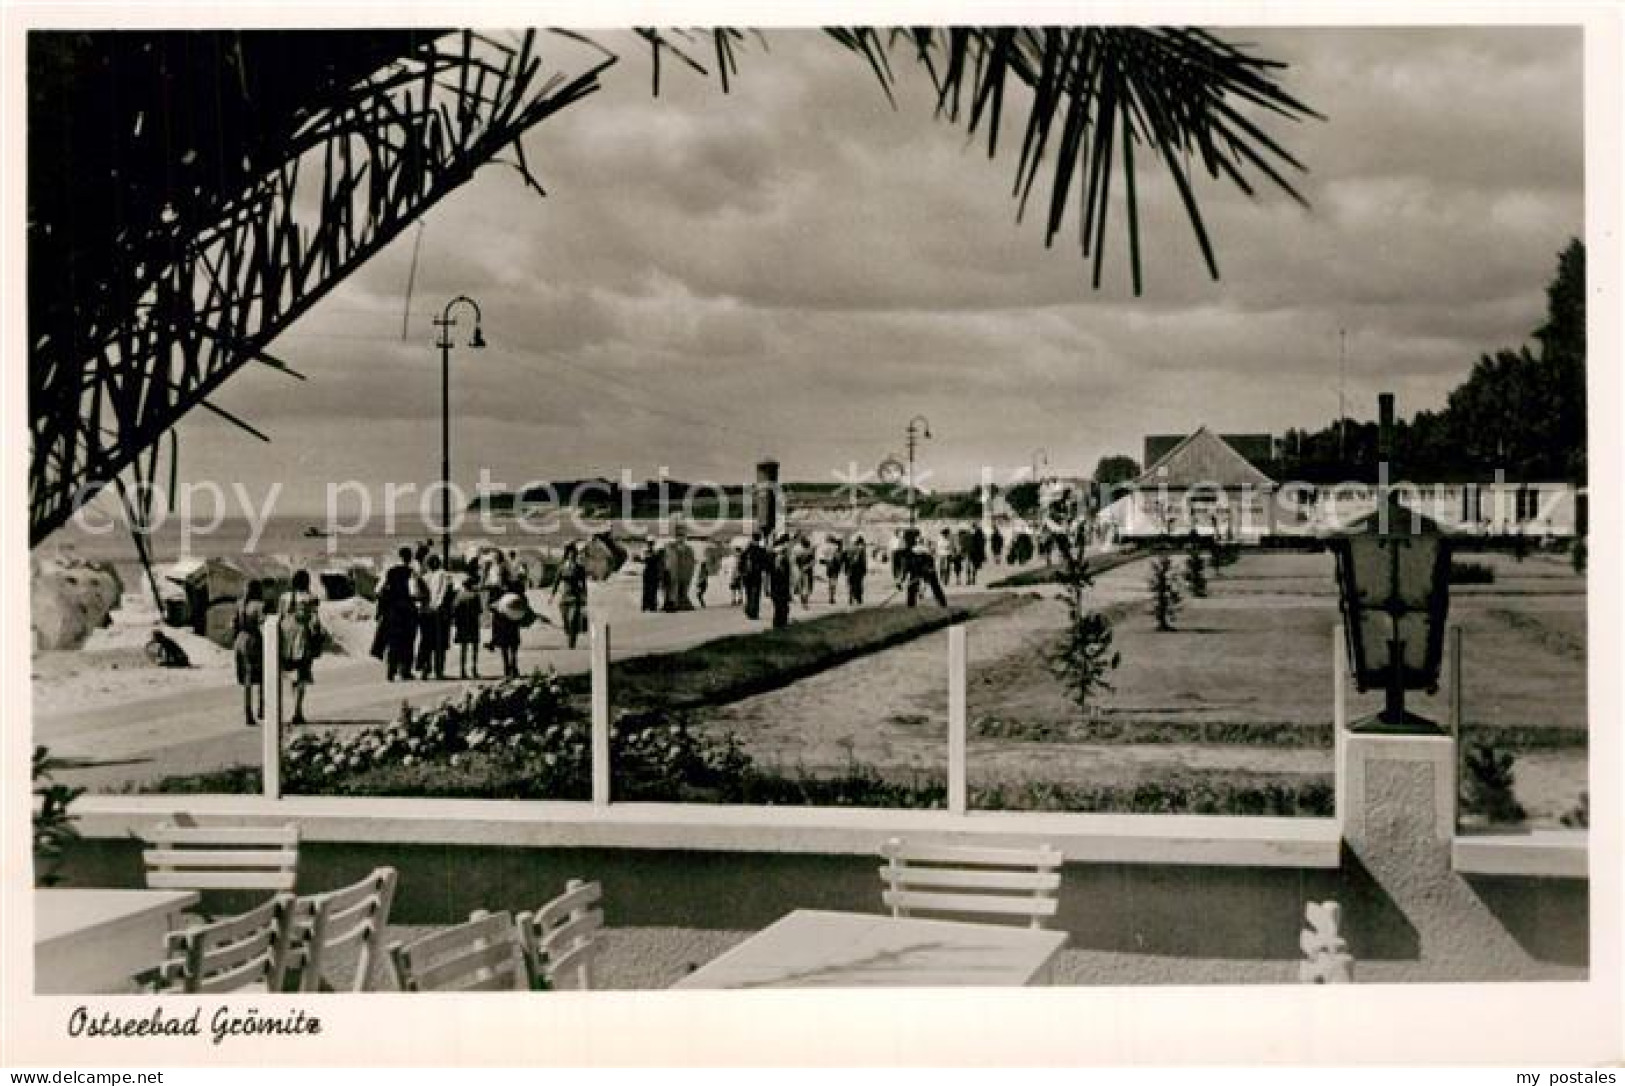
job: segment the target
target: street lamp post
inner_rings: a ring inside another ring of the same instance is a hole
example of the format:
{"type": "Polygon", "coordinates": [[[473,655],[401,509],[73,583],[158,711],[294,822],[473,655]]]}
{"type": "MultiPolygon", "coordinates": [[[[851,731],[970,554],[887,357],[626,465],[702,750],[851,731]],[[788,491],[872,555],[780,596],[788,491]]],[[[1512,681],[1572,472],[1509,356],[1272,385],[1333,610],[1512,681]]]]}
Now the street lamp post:
{"type": "Polygon", "coordinates": [[[451,331],[456,323],[451,311],[460,304],[465,304],[473,310],[474,328],[466,346],[476,349],[486,346],[481,329],[481,312],[477,301],[465,295],[459,295],[447,303],[441,316],[434,319],[434,323],[439,330],[438,346],[442,357],[442,431],[441,498],[442,531],[441,550],[442,565],[449,570],[451,554],[451,483],[450,448],[449,372],[452,343],[451,331]]]}
{"type": "Polygon", "coordinates": [[[915,454],[918,441],[932,438],[928,421],[924,415],[917,415],[909,420],[906,429],[906,438],[908,462],[908,501],[909,523],[911,528],[916,526],[915,454]]]}

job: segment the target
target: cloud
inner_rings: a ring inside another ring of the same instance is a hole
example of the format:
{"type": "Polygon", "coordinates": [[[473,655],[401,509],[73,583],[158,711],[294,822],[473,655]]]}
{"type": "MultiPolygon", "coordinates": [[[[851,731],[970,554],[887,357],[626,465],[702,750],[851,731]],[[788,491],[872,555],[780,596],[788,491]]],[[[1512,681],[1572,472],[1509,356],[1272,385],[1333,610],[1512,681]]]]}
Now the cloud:
{"type": "MultiPolygon", "coordinates": [[[[744,53],[731,93],[668,66],[659,98],[650,94],[642,56],[609,70],[603,91],[547,120],[525,137],[527,156],[550,194],[539,198],[510,169],[487,168],[428,215],[418,255],[407,342],[399,334],[415,238],[409,231],[353,276],[276,346],[313,379],[300,385],[257,367],[233,381],[218,399],[269,429],[331,442],[338,453],[299,452],[302,471],[354,464],[381,475],[427,453],[438,434],[438,361],[431,318],[459,292],[479,298],[491,350],[454,355],[459,462],[530,473],[587,474],[630,464],[743,478],[757,454],[778,454],[788,474],[820,478],[851,457],[870,464],[898,446],[906,418],[924,410],[939,435],[927,453],[937,470],[966,482],[978,462],[1023,463],[1041,445],[1058,467],[1086,472],[1104,452],[1138,453],[1144,433],[1321,425],[1337,410],[1338,329],[1346,330],[1350,409],[1368,415],[1380,387],[1399,391],[1403,411],[1437,406],[1482,352],[1523,343],[1539,321],[1558,250],[1584,227],[1581,35],[1561,28],[1245,28],[1222,32],[1288,64],[1281,78],[1327,120],[1268,126],[1310,169],[1299,179],[1309,210],[1266,188],[1254,199],[1207,179],[1198,190],[1223,277],[1210,279],[1172,185],[1153,167],[1139,179],[1147,293],[1131,296],[1119,192],[1103,289],[1091,290],[1072,222],[1046,250],[1039,203],[1017,224],[1010,140],[997,159],[934,114],[929,82],[901,56],[898,108],[890,107],[863,62],[813,32],[776,31],[744,53]]],[[[280,471],[280,461],[247,457],[253,471],[280,471]]]]}

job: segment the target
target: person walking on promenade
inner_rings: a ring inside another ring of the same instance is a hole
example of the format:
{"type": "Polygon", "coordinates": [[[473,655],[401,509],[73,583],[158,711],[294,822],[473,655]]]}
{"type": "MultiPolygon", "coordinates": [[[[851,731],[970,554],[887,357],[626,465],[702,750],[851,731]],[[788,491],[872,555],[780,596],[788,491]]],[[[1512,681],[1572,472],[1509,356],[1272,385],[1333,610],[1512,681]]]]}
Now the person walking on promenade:
{"type": "Polygon", "coordinates": [[[377,617],[388,681],[411,679],[412,653],[417,625],[416,608],[412,599],[411,549],[401,548],[399,561],[385,572],[376,597],[377,617]]]}
{"type": "Polygon", "coordinates": [[[843,558],[843,549],[841,541],[832,534],[826,536],[819,549],[819,561],[823,568],[828,588],[828,603],[834,605],[837,601],[837,590],[841,577],[843,558]]]}
{"type": "Polygon", "coordinates": [[[907,605],[914,608],[917,604],[922,584],[928,587],[939,606],[947,607],[947,600],[937,572],[937,564],[933,555],[922,537],[916,539],[909,554],[909,574],[907,582],[907,605]]]}
{"type": "Polygon", "coordinates": [[[867,547],[862,536],[858,535],[851,542],[842,560],[842,567],[846,575],[848,591],[848,601],[850,605],[857,606],[863,604],[863,586],[867,571],[868,559],[867,547]]]}
{"type": "Polygon", "coordinates": [[[556,597],[569,649],[575,649],[581,633],[585,632],[587,623],[588,571],[574,542],[566,545],[549,599],[556,597]]]}
{"type": "Polygon", "coordinates": [[[459,649],[459,678],[479,678],[479,644],[481,629],[481,616],[484,609],[484,600],[480,590],[478,574],[471,569],[465,575],[460,586],[454,591],[451,607],[453,637],[459,649]]]}
{"type": "Polygon", "coordinates": [[[816,554],[811,542],[806,536],[800,536],[794,549],[794,560],[796,576],[795,593],[804,609],[808,609],[814,585],[816,561],[816,554]]]}
{"type": "Polygon", "coordinates": [[[305,724],[303,707],[306,688],[313,682],[313,661],[321,652],[326,636],[318,615],[318,601],[310,589],[310,576],[307,570],[301,569],[294,572],[289,589],[278,601],[279,650],[283,667],[292,679],[294,700],[291,724],[305,724]]]}
{"type": "Polygon", "coordinates": [[[660,610],[660,591],[664,576],[664,559],[654,540],[650,539],[646,544],[643,556],[641,608],[642,612],[655,612],[660,610]]]}
{"type": "Polygon", "coordinates": [[[264,705],[263,665],[264,658],[263,625],[266,616],[263,584],[258,580],[250,580],[245,587],[245,595],[239,603],[233,622],[233,648],[238,684],[243,687],[245,724],[252,727],[263,717],[264,705]],[[258,694],[257,707],[255,701],[256,690],[258,694]]]}
{"type": "Polygon", "coordinates": [[[451,575],[441,567],[440,557],[432,554],[425,557],[425,570],[421,577],[424,588],[422,595],[416,600],[417,618],[416,672],[419,680],[444,679],[445,651],[444,624],[452,586],[451,575]]]}
{"type": "Polygon", "coordinates": [[[971,529],[965,554],[969,584],[976,585],[979,572],[987,557],[987,538],[979,523],[971,529]]]}
{"type": "Polygon", "coordinates": [[[744,595],[744,608],[746,617],[756,621],[760,616],[760,606],[764,583],[769,574],[771,560],[762,538],[762,532],[758,530],[753,532],[741,555],[740,574],[744,595]]]}
{"type": "Polygon", "coordinates": [[[738,606],[742,603],[743,589],[740,566],[743,548],[734,544],[723,558],[719,566],[719,578],[726,582],[729,590],[731,606],[738,606]]]}
{"type": "Polygon", "coordinates": [[[890,560],[892,576],[897,589],[903,588],[908,577],[909,565],[909,554],[911,547],[908,533],[913,530],[896,529],[893,534],[890,544],[890,560]]]}
{"type": "Polygon", "coordinates": [[[993,564],[1001,564],[1003,560],[1003,555],[1005,544],[1005,538],[999,527],[995,524],[992,530],[990,538],[991,555],[993,564]]]}
{"type": "Polygon", "coordinates": [[[510,578],[492,609],[491,642],[500,656],[504,678],[513,678],[519,675],[517,657],[521,636],[521,625],[528,611],[528,600],[518,586],[517,580],[510,578]]]}
{"type": "Polygon", "coordinates": [[[771,554],[768,575],[768,592],[772,605],[772,624],[774,628],[788,627],[794,574],[790,538],[786,533],[778,536],[771,554]]]}
{"type": "Polygon", "coordinates": [[[696,566],[693,589],[695,599],[701,609],[706,609],[706,598],[710,577],[710,561],[708,557],[702,554],[697,561],[696,566]]]}
{"type": "Polygon", "coordinates": [[[940,583],[952,583],[954,544],[951,528],[944,527],[940,532],[935,544],[936,570],[940,583]]]}

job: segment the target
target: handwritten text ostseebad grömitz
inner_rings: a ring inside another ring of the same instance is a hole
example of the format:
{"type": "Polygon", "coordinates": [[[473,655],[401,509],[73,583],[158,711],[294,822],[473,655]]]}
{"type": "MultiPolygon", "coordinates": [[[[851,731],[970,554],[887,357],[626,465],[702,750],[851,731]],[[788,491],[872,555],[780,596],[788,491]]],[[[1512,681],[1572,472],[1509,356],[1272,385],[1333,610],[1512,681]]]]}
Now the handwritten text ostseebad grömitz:
{"type": "MultiPolygon", "coordinates": [[[[67,1025],[69,1036],[90,1038],[171,1037],[199,1037],[205,1035],[203,1023],[204,1007],[195,1008],[189,1015],[168,1014],[163,1007],[156,1007],[147,1015],[116,1015],[108,1011],[93,1012],[89,1006],[81,1005],[71,1013],[67,1025]]],[[[321,1019],[298,1008],[278,1015],[262,1014],[256,1007],[237,1012],[231,1006],[219,1006],[208,1019],[207,1032],[217,1046],[229,1037],[315,1035],[321,1032],[321,1019]]]]}

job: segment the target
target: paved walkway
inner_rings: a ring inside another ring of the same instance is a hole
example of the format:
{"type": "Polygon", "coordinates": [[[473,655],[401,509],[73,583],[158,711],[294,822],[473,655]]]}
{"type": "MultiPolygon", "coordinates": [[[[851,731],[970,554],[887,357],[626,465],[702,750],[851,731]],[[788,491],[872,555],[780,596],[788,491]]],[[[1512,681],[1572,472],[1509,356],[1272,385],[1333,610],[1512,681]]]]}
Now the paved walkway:
{"type": "MultiPolygon", "coordinates": [[[[242,695],[230,672],[222,672],[219,683],[117,705],[34,715],[34,742],[49,747],[53,755],[82,765],[56,773],[60,781],[99,792],[121,792],[168,776],[261,762],[262,732],[242,724],[242,695]]],[[[305,713],[311,727],[360,726],[388,721],[403,704],[435,705],[474,684],[463,680],[387,682],[382,664],[370,658],[336,657],[317,662],[315,684],[308,690],[305,713]]],[[[680,650],[716,638],[763,629],[766,623],[746,619],[741,608],[727,606],[726,588],[714,585],[711,608],[675,613],[646,614],[629,609],[626,597],[614,596],[598,611],[611,628],[612,657],[616,659],[680,650]]],[[[558,627],[539,624],[525,631],[519,659],[522,672],[551,668],[562,674],[585,672],[591,666],[585,639],[571,651],[558,627]]],[[[845,606],[826,604],[821,583],[809,611],[795,605],[792,620],[848,610],[845,606]]],[[[482,674],[495,675],[500,665],[497,654],[481,650],[482,674]]],[[[885,600],[886,580],[871,578],[871,598],[885,600]]],[[[950,597],[987,591],[981,586],[949,588],[950,597]]],[[[556,619],[555,608],[543,607],[543,614],[556,619]]]]}

